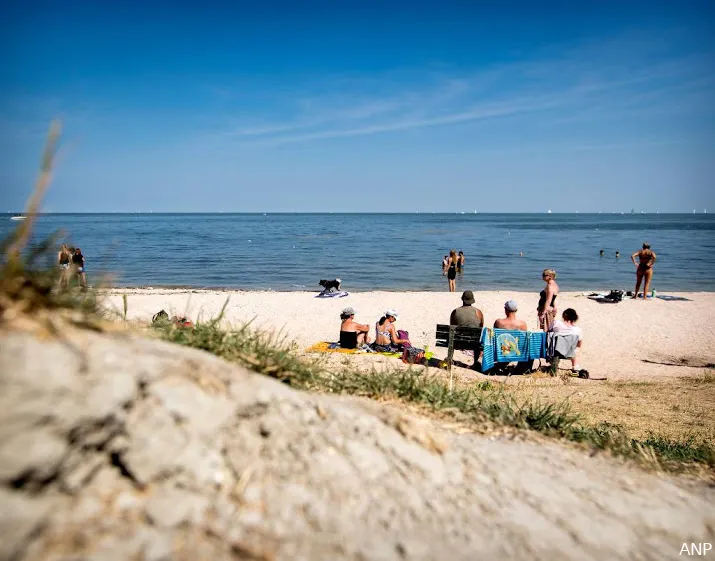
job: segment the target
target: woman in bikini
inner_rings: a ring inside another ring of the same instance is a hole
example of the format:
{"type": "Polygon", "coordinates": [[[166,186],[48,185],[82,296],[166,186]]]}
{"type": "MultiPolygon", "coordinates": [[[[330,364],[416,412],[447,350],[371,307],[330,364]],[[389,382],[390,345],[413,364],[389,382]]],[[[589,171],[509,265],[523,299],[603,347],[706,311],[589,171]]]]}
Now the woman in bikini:
{"type": "Polygon", "coordinates": [[[650,248],[650,244],[644,242],[640,251],[634,253],[631,257],[633,264],[637,266],[636,277],[636,283],[633,298],[637,299],[641,283],[644,280],[644,300],[646,300],[650,285],[653,273],[653,266],[656,260],[656,254],[650,248]],[[639,257],[639,263],[636,263],[636,257],[639,257]]]}
{"type": "Polygon", "coordinates": [[[449,256],[447,271],[447,274],[450,292],[456,292],[456,277],[458,262],[458,258],[455,250],[451,250],[449,256]]]}
{"type": "Polygon", "coordinates": [[[555,306],[555,301],[559,291],[559,287],[555,280],[556,276],[556,271],[552,269],[545,269],[542,274],[542,278],[546,284],[545,289],[540,292],[540,298],[537,308],[539,323],[539,327],[546,332],[550,330],[555,318],[557,310],[555,306]]]}
{"type": "Polygon", "coordinates": [[[398,315],[395,310],[390,309],[385,312],[383,317],[376,323],[376,339],[374,345],[374,349],[379,352],[395,352],[399,351],[398,345],[408,343],[409,341],[398,338],[394,323],[397,319],[398,315]]]}

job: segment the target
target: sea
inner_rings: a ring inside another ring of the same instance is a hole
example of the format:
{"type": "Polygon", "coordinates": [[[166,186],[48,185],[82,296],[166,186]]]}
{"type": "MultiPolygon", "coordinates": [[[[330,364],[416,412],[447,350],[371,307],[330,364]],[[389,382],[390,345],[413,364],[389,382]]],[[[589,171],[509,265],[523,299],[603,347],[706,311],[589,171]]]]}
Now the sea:
{"type": "MultiPolygon", "coordinates": [[[[544,268],[554,268],[562,291],[632,290],[636,272],[630,257],[647,240],[657,255],[652,286],[659,291],[715,291],[715,216],[706,214],[428,214],[323,214],[319,213],[201,214],[136,213],[132,214],[46,214],[38,216],[31,241],[35,246],[52,235],[80,248],[85,256],[89,283],[129,287],[180,287],[286,291],[319,289],[318,280],[340,278],[346,291],[448,291],[448,282],[441,269],[442,258],[452,249],[466,253],[464,272],[457,276],[457,289],[537,291],[542,287],[541,273],[544,268]]],[[[19,224],[7,215],[0,222],[0,235],[4,238],[19,224]]]]}

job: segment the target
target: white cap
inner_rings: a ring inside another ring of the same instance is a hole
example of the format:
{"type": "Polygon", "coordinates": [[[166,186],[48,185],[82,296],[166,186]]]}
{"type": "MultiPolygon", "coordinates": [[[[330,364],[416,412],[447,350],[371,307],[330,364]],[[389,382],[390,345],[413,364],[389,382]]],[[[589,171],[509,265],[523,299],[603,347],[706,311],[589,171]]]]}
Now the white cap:
{"type": "Polygon", "coordinates": [[[385,313],[385,316],[391,316],[395,318],[396,319],[398,319],[398,313],[396,310],[392,309],[388,309],[385,313]]]}

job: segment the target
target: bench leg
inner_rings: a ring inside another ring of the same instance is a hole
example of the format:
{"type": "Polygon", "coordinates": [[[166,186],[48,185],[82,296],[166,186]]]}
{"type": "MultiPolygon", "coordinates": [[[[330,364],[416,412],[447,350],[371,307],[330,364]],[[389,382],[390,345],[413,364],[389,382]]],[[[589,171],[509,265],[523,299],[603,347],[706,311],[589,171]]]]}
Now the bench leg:
{"type": "Polygon", "coordinates": [[[450,376],[450,383],[449,388],[451,392],[453,385],[453,378],[452,369],[453,365],[454,343],[454,336],[455,328],[452,326],[450,326],[448,345],[448,352],[447,359],[450,376]]]}

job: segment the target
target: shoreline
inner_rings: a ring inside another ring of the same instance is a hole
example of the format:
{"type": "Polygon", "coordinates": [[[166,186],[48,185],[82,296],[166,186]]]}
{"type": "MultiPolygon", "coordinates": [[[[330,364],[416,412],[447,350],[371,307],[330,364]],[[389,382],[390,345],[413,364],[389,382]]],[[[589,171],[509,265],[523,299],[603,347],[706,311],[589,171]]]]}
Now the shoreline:
{"type": "MultiPolygon", "coordinates": [[[[119,286],[97,286],[91,287],[102,293],[134,293],[158,291],[170,292],[191,293],[199,292],[204,293],[220,292],[225,293],[292,293],[319,294],[323,289],[294,288],[290,289],[271,289],[237,288],[221,286],[207,286],[197,287],[189,285],[165,285],[155,284],[153,285],[119,286]]],[[[434,294],[449,294],[448,291],[437,290],[397,289],[359,289],[347,290],[348,294],[387,293],[434,294]]],[[[658,295],[671,295],[675,296],[705,294],[715,294],[715,290],[679,290],[657,290],[658,295]]],[[[477,290],[471,289],[475,293],[501,293],[512,292],[516,294],[533,294],[539,292],[532,289],[491,289],[477,290]]],[[[593,292],[608,293],[612,289],[596,289],[592,291],[562,291],[563,295],[584,296],[593,292]]],[[[458,299],[463,290],[470,290],[469,286],[458,290],[454,293],[458,299]]],[[[625,293],[626,289],[620,288],[625,293]]],[[[627,290],[633,290],[632,286],[627,290]]]]}
{"type": "MultiPolygon", "coordinates": [[[[348,297],[316,298],[317,292],[295,291],[291,292],[181,289],[153,288],[103,290],[106,306],[122,315],[124,294],[127,298],[127,320],[147,321],[162,308],[170,315],[187,316],[193,321],[209,321],[224,311],[224,322],[228,325],[239,326],[250,322],[254,328],[271,333],[296,344],[301,351],[318,342],[338,340],[340,310],[349,306],[356,310],[356,321],[369,325],[373,338],[375,323],[387,308],[393,308],[400,312],[396,328],[408,331],[413,345],[419,347],[429,346],[438,358],[446,356],[446,349],[435,347],[435,326],[448,323],[451,311],[461,304],[460,293],[415,291],[411,292],[374,291],[350,293],[348,297]]],[[[674,292],[668,294],[688,299],[683,301],[650,300],[646,301],[626,299],[616,304],[601,304],[575,292],[560,292],[557,302],[559,313],[571,306],[580,316],[578,324],[585,334],[580,363],[595,377],[623,380],[686,376],[702,373],[707,364],[715,364],[715,327],[711,320],[715,310],[715,292],[674,292]]],[[[517,316],[526,321],[529,329],[536,330],[538,293],[520,291],[474,291],[477,306],[484,314],[487,327],[503,314],[503,303],[514,298],[519,305],[517,316]]],[[[367,367],[384,361],[373,355],[341,355],[367,367]]],[[[466,377],[478,376],[474,371],[458,369],[466,377]]],[[[457,360],[471,364],[471,360],[457,354],[457,360]]],[[[390,359],[385,364],[401,365],[400,360],[390,359]]]]}

